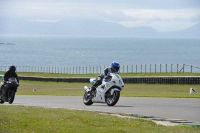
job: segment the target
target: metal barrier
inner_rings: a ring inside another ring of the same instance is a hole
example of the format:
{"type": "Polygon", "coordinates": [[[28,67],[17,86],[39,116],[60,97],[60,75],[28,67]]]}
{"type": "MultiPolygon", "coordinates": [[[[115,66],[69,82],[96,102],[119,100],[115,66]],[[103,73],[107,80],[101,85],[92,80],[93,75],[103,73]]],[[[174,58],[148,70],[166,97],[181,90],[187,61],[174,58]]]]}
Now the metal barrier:
{"type": "MultiPolygon", "coordinates": [[[[195,66],[191,65],[181,64],[144,64],[142,65],[121,65],[120,69],[120,73],[161,73],[166,72],[164,73],[175,72],[189,72],[193,73],[193,72],[197,73],[200,72],[200,67],[195,66]]],[[[106,66],[86,66],[78,67],[74,66],[66,67],[59,67],[41,66],[16,66],[17,70],[17,72],[31,72],[54,73],[73,74],[94,74],[101,73],[106,66]]],[[[0,71],[3,72],[7,71],[9,68],[9,66],[0,66],[0,71]]]]}
{"type": "MultiPolygon", "coordinates": [[[[170,77],[166,76],[164,77],[122,77],[122,78],[125,84],[126,83],[143,84],[200,84],[200,76],[186,77],[172,76],[170,77]]],[[[22,80],[38,81],[42,81],[49,82],[49,81],[54,82],[82,82],[89,83],[89,80],[90,78],[71,78],[64,78],[46,77],[33,77],[19,76],[19,79],[22,80]]]]}

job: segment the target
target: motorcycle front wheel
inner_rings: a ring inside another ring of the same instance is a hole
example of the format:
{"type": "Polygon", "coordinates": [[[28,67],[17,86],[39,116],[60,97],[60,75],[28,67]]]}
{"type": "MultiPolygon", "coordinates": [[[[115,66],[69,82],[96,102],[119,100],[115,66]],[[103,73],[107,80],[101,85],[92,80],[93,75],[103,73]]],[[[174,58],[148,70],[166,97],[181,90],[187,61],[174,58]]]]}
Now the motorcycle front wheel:
{"type": "Polygon", "coordinates": [[[13,90],[9,90],[8,93],[8,100],[9,104],[12,104],[14,100],[15,96],[15,92],[13,90]]]}
{"type": "Polygon", "coordinates": [[[0,89],[0,104],[3,104],[4,102],[2,99],[3,95],[2,97],[2,93],[0,89]]]}
{"type": "Polygon", "coordinates": [[[113,106],[118,102],[120,95],[120,91],[114,91],[113,95],[111,95],[111,90],[107,96],[106,101],[106,102],[108,106],[113,106]]]}
{"type": "Polygon", "coordinates": [[[92,105],[93,103],[91,99],[91,98],[88,97],[88,93],[86,91],[83,97],[83,103],[86,105],[92,105]]]}

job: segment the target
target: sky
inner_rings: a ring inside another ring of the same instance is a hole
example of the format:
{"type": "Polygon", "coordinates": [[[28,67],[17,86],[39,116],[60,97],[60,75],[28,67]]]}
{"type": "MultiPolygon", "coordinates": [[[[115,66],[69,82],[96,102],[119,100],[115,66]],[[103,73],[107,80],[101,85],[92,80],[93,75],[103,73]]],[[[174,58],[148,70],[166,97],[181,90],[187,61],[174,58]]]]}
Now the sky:
{"type": "Polygon", "coordinates": [[[111,22],[120,24],[126,27],[135,27],[142,26],[151,27],[155,29],[160,32],[172,31],[181,30],[192,26],[200,22],[200,0],[0,0],[0,21],[4,19],[21,19],[29,21],[44,22],[54,23],[59,21],[68,19],[77,20],[98,20],[107,22],[111,22]]]}

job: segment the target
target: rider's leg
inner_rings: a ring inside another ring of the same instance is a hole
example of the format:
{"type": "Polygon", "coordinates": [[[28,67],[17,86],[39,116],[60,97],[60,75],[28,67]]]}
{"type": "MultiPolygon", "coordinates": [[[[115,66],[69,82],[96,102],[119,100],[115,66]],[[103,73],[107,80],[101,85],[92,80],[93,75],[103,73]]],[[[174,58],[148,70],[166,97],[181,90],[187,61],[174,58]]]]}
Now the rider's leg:
{"type": "Polygon", "coordinates": [[[88,95],[91,96],[95,95],[94,92],[95,92],[97,87],[102,84],[102,81],[100,77],[97,77],[97,79],[93,86],[91,87],[91,91],[88,92],[88,95]]]}
{"type": "Polygon", "coordinates": [[[102,81],[100,77],[98,77],[96,81],[92,87],[91,86],[91,91],[95,91],[98,86],[102,84],[102,81]]]}

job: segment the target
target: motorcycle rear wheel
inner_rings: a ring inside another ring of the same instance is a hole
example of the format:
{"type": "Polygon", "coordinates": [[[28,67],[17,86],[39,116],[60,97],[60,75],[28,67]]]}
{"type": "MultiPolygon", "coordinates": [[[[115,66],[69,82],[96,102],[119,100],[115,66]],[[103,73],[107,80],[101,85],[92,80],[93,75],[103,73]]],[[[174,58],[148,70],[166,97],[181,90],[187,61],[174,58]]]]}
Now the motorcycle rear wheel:
{"type": "Polygon", "coordinates": [[[118,91],[114,91],[113,95],[111,95],[111,91],[110,91],[107,98],[106,97],[106,102],[108,106],[114,106],[118,101],[120,96],[120,92],[118,91]]]}
{"type": "Polygon", "coordinates": [[[4,102],[1,98],[0,100],[0,104],[3,104],[4,102]]]}
{"type": "Polygon", "coordinates": [[[91,99],[89,98],[88,97],[88,93],[86,91],[83,97],[83,103],[86,105],[92,105],[93,103],[91,99]]]}

